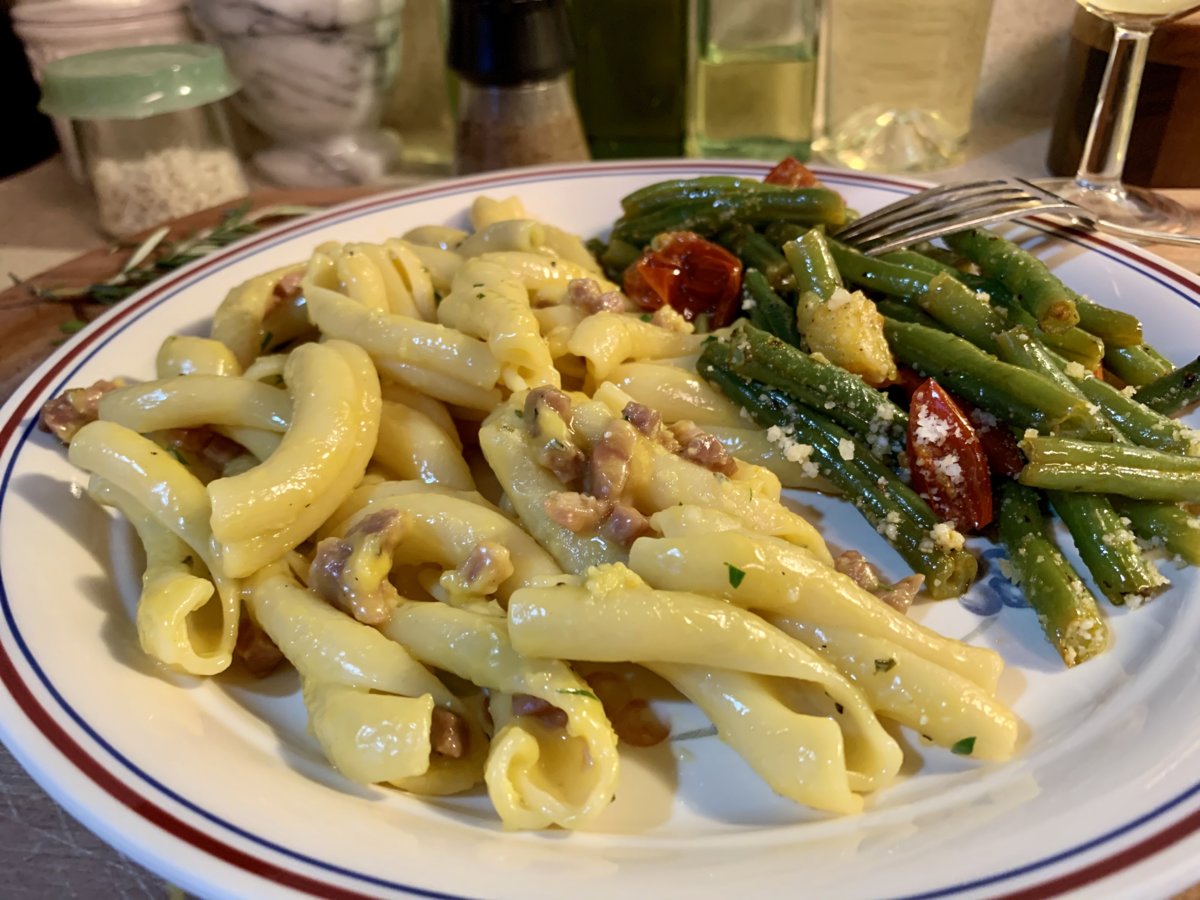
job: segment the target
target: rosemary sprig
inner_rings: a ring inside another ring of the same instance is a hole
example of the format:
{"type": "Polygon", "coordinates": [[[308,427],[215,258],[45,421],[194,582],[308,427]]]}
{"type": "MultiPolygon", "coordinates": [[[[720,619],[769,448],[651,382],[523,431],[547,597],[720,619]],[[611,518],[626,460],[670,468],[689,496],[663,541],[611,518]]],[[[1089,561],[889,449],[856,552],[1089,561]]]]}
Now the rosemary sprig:
{"type": "Polygon", "coordinates": [[[248,202],[224,212],[218,224],[175,241],[166,241],[169,230],[166,226],[159,228],[136,246],[121,271],[105,281],[78,288],[29,288],[38,299],[69,302],[91,302],[108,305],[117,303],[170,272],[263,229],[268,221],[303,216],[315,211],[316,207],[296,205],[279,205],[266,207],[252,212],[248,202]]]}

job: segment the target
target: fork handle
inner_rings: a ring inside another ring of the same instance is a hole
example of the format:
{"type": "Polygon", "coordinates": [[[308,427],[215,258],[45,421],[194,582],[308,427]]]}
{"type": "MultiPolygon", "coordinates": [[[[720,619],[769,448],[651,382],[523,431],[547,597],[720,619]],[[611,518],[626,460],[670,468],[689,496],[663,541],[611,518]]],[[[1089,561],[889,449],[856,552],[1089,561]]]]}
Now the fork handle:
{"type": "Polygon", "coordinates": [[[1120,237],[1143,242],[1195,247],[1200,247],[1200,235],[1180,234],[1121,225],[1098,218],[1093,226],[1098,230],[1120,237]]]}

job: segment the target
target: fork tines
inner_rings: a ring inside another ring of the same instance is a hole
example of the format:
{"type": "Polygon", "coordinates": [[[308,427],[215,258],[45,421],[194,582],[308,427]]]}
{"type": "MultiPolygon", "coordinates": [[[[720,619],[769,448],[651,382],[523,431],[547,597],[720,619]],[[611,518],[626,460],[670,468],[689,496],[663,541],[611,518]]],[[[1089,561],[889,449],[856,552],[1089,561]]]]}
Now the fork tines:
{"type": "Polygon", "coordinates": [[[872,255],[982,225],[1054,210],[1068,212],[1079,210],[1075,205],[1022,179],[1014,178],[998,178],[943,186],[925,190],[884,207],[857,220],[836,233],[838,240],[851,244],[872,255]]]}

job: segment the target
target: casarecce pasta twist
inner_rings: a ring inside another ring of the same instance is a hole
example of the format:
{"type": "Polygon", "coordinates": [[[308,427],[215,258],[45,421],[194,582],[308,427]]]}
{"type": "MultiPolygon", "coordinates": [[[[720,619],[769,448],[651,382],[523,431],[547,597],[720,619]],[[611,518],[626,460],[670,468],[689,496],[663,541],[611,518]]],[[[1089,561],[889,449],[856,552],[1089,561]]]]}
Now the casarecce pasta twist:
{"type": "Polygon", "coordinates": [[[778,794],[821,810],[850,814],[898,776],[903,751],[880,720],[896,721],[949,748],[970,736],[978,759],[1006,759],[1014,751],[1018,723],[996,696],[1000,657],[925,630],[832,566],[833,555],[813,525],[782,503],[782,488],[823,484],[800,460],[786,457],[693,370],[704,338],[671,309],[645,315],[608,281],[577,236],[530,218],[519,201],[478,199],[470,211],[471,231],[431,224],[377,243],[322,244],[306,262],[268,272],[234,289],[214,315],[211,338],[167,337],[150,382],[96,388],[90,401],[56,409],[72,462],[91,474],[89,494],[129,518],[147,551],[136,625],[143,650],[165,665],[199,676],[216,676],[235,662],[263,671],[284,659],[296,670],[313,737],[333,766],[349,779],[419,794],[456,794],[482,783],[506,828],[587,828],[613,802],[622,742],[640,740],[629,719],[654,715],[621,679],[639,665],[658,675],[710,717],[718,732],[778,794]],[[599,679],[588,663],[620,665],[599,679]]]}

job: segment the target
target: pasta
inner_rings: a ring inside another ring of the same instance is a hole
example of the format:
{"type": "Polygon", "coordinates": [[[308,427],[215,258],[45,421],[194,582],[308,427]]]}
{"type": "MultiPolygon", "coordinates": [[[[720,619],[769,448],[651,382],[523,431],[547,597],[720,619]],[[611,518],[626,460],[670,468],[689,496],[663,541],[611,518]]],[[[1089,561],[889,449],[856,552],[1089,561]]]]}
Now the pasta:
{"type": "Polygon", "coordinates": [[[214,315],[210,338],[169,336],[157,354],[154,381],[102,389],[94,412],[65,433],[71,461],[89,474],[88,494],[132,522],[147,555],[135,622],[142,649],[162,664],[198,677],[217,676],[235,664],[263,674],[284,661],[296,671],[314,743],[346,779],[427,795],[455,794],[482,784],[506,829],[589,828],[614,800],[623,743],[649,744],[670,730],[625,676],[642,666],[708,715],[718,734],[779,795],[830,814],[853,814],[899,777],[904,751],[887,722],[914,729],[935,744],[985,760],[1007,760],[1016,750],[1018,721],[996,696],[1001,659],[923,628],[834,567],[834,556],[815,526],[784,504],[783,487],[826,487],[694,372],[703,337],[676,313],[644,315],[604,277],[579,237],[531,218],[518,199],[477,198],[470,210],[471,231],[429,224],[376,243],[323,243],[305,260],[261,275],[232,290],[214,315]]]}

